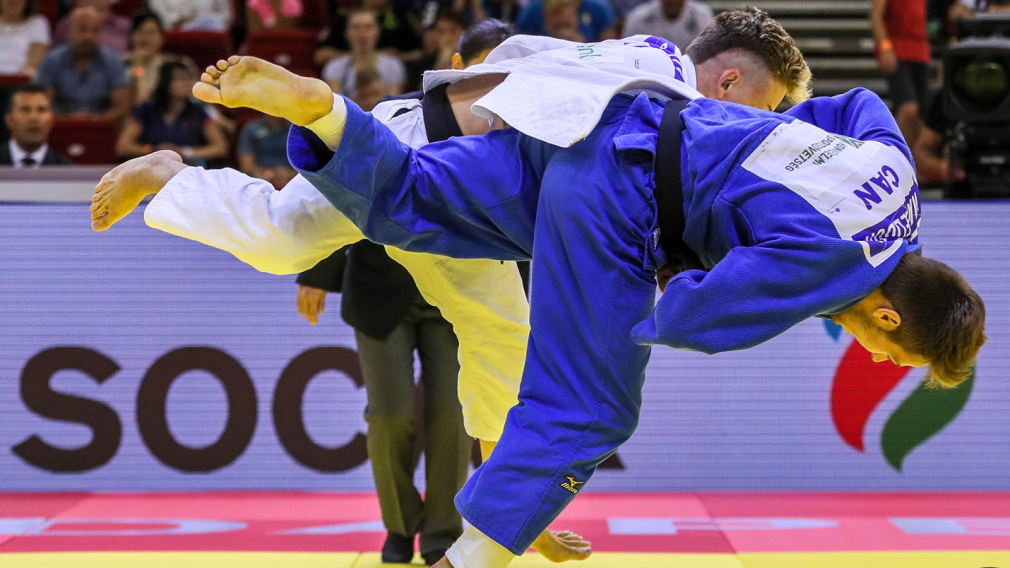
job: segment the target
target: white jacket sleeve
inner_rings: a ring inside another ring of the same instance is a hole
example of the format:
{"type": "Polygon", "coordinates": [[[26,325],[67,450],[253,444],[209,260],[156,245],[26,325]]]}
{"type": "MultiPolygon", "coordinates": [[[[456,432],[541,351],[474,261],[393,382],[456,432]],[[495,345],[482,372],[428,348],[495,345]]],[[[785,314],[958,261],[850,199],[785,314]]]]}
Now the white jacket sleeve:
{"type": "Polygon", "coordinates": [[[158,193],[148,206],[144,214],[147,225],[156,229],[226,251],[258,270],[274,274],[294,274],[309,269],[338,249],[363,239],[361,232],[303,177],[298,176],[279,192],[268,182],[251,177],[232,169],[210,170],[192,167],[179,173],[158,193]]]}

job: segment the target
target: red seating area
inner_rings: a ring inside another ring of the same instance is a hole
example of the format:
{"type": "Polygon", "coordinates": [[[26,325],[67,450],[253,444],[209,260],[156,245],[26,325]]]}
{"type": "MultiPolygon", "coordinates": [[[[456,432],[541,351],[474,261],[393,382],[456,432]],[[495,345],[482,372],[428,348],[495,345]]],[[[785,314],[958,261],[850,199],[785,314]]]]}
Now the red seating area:
{"type": "Polygon", "coordinates": [[[76,164],[88,165],[117,163],[115,148],[118,135],[115,124],[107,120],[95,118],[70,118],[64,117],[55,119],[49,142],[50,146],[66,156],[76,164]]]}
{"type": "Polygon", "coordinates": [[[171,30],[166,33],[165,44],[164,48],[166,52],[188,57],[194,61],[200,69],[212,65],[221,59],[225,59],[234,53],[230,36],[226,32],[203,31],[189,31],[171,30]]]}
{"type": "Polygon", "coordinates": [[[287,68],[297,74],[314,76],[319,75],[313,60],[317,41],[317,33],[310,30],[296,29],[292,30],[267,30],[250,33],[247,37],[244,54],[267,60],[287,68]]]}

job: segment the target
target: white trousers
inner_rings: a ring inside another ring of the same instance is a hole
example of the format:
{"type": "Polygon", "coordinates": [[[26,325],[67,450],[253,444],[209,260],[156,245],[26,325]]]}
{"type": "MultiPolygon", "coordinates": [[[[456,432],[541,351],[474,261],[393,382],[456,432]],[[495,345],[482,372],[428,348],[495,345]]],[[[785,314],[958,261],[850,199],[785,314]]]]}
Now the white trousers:
{"type": "MultiPolygon", "coordinates": [[[[229,252],[255,269],[272,274],[294,274],[308,269],[337,250],[365,238],[355,225],[329,203],[319,191],[299,175],[282,190],[276,191],[271,184],[231,169],[213,170],[191,167],[177,174],[155,197],[145,210],[145,221],[150,227],[229,252]]],[[[458,391],[468,434],[481,440],[496,442],[500,438],[508,410],[516,404],[529,333],[529,308],[515,263],[474,259],[455,259],[429,254],[411,253],[387,247],[388,255],[407,269],[426,301],[438,308],[458,336],[460,369],[458,391]]]]}

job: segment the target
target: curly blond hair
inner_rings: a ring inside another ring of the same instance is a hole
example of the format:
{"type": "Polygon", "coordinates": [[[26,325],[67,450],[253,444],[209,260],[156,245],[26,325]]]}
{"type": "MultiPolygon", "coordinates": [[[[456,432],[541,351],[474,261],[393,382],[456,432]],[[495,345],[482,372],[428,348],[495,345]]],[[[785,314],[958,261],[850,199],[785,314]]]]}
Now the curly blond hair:
{"type": "Polygon", "coordinates": [[[686,52],[697,65],[729,50],[740,49],[753,54],[760,58],[775,80],[786,86],[786,100],[795,104],[810,98],[812,74],[793,38],[766,12],[750,5],[738,9],[721,13],[715,17],[694,41],[687,47],[686,52]]]}

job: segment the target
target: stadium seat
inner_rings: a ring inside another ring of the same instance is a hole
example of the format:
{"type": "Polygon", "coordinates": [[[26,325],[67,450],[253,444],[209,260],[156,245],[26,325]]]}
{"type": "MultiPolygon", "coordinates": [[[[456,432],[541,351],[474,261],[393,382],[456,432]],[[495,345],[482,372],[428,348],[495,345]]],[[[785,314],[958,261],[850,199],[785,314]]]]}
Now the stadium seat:
{"type": "Polygon", "coordinates": [[[327,0],[303,0],[303,12],[297,23],[298,27],[300,28],[318,31],[329,26],[329,12],[327,0]]]}
{"type": "Polygon", "coordinates": [[[186,56],[192,59],[201,70],[213,64],[234,54],[231,41],[229,36],[226,32],[203,31],[187,31],[171,30],[166,32],[165,51],[173,54],[186,56]]]}
{"type": "Polygon", "coordinates": [[[111,121],[97,118],[61,118],[57,117],[54,121],[49,140],[50,146],[67,156],[76,164],[90,165],[99,164],[113,164],[119,162],[116,158],[115,151],[117,136],[115,124],[111,121]]]}
{"type": "Polygon", "coordinates": [[[112,6],[112,12],[116,14],[131,18],[139,10],[147,7],[147,0],[117,0],[112,6]]]}
{"type": "Polygon", "coordinates": [[[0,90],[11,88],[32,81],[29,77],[22,75],[0,75],[0,90]]]}
{"type": "Polygon", "coordinates": [[[314,56],[317,40],[317,31],[296,29],[292,30],[266,30],[250,33],[247,38],[244,54],[264,59],[285,67],[298,74],[316,76],[318,75],[314,61],[314,56]]]}
{"type": "Polygon", "coordinates": [[[59,7],[58,0],[35,0],[36,12],[44,16],[49,20],[51,27],[51,31],[54,31],[56,26],[59,14],[59,7]]]}

